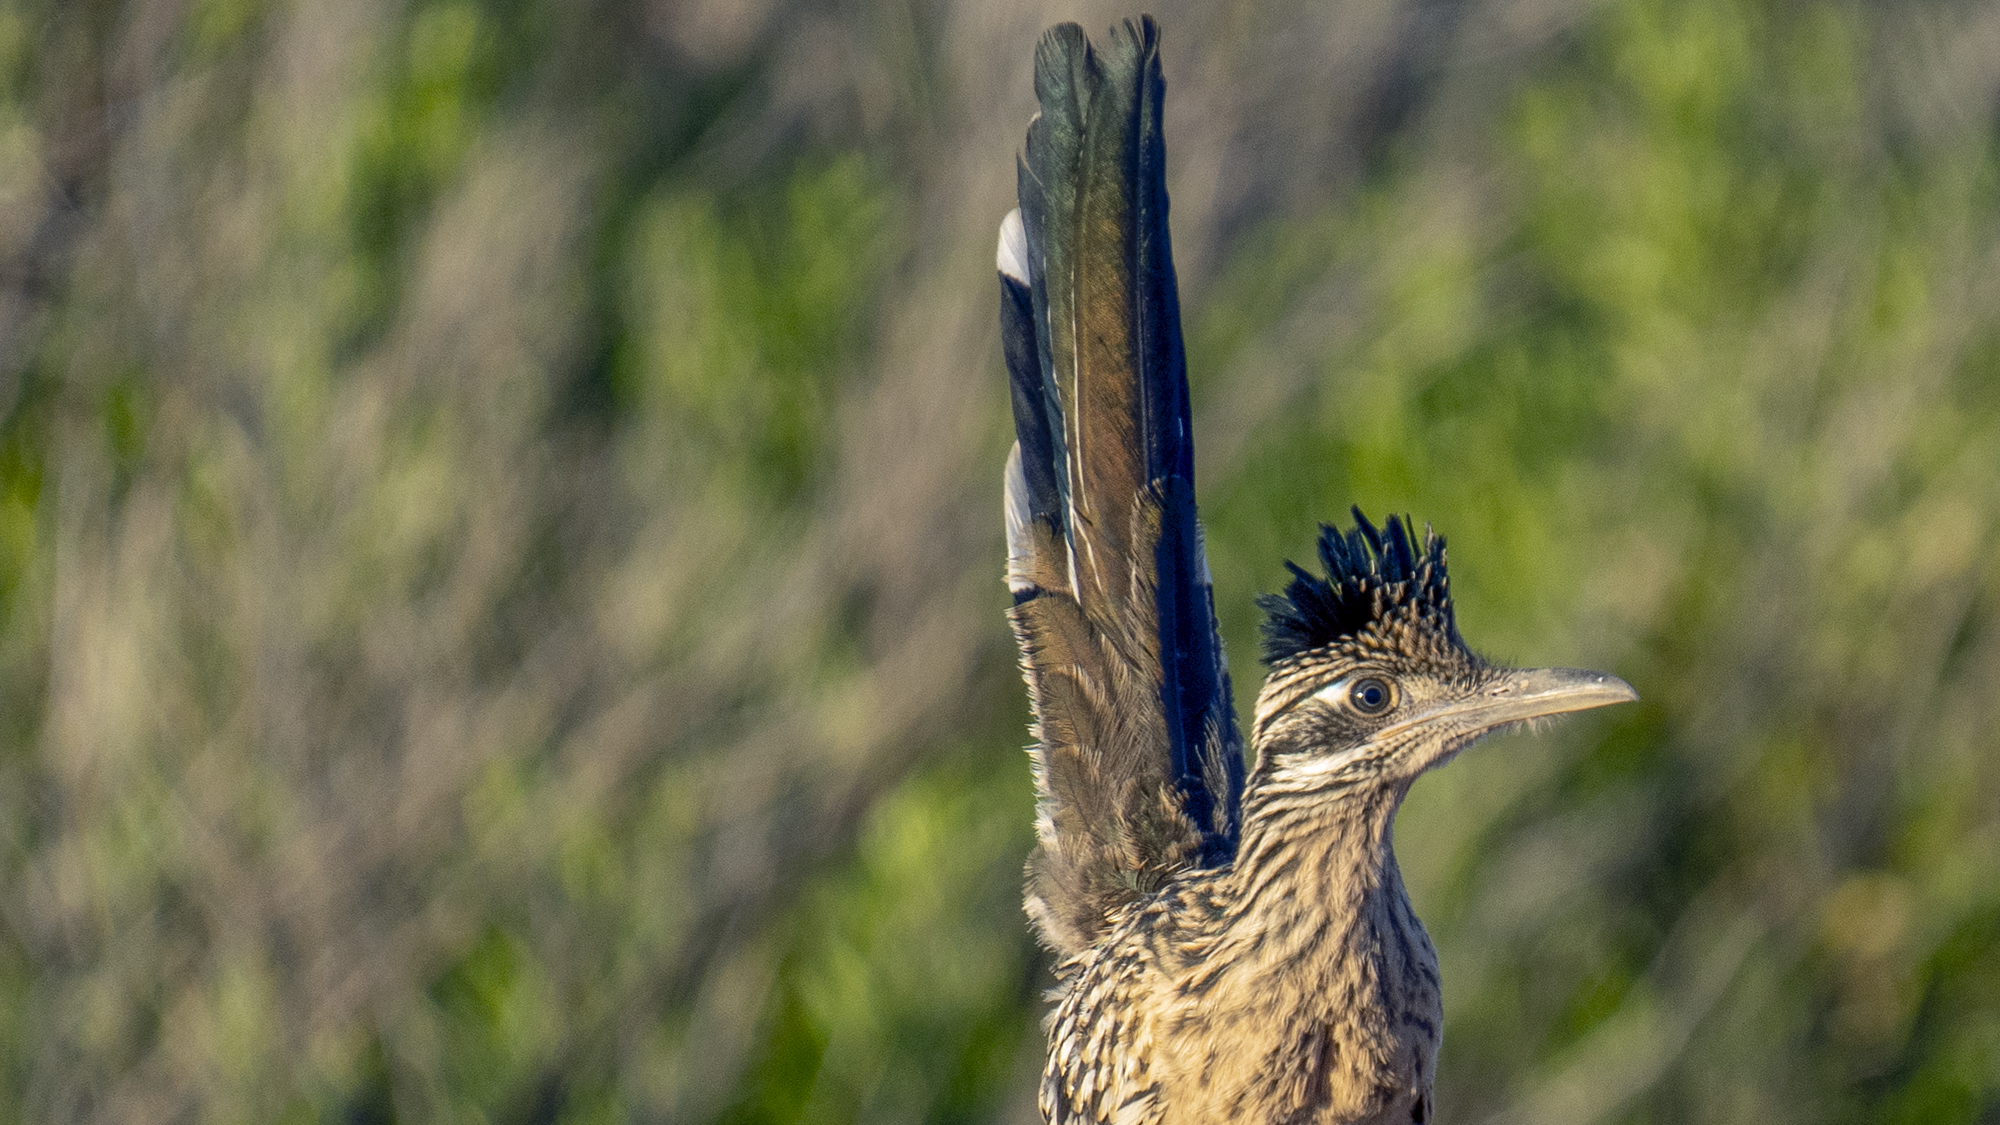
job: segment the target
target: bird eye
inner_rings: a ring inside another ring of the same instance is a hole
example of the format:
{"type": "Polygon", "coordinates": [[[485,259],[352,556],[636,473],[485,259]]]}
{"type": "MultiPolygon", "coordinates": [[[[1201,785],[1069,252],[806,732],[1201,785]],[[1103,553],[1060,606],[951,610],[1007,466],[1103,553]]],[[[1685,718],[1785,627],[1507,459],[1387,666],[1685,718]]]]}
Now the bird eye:
{"type": "Polygon", "coordinates": [[[1349,691],[1349,699],[1356,710],[1369,715],[1380,714],[1390,706],[1393,696],[1390,687],[1382,680],[1370,677],[1357,681],[1349,691]]]}

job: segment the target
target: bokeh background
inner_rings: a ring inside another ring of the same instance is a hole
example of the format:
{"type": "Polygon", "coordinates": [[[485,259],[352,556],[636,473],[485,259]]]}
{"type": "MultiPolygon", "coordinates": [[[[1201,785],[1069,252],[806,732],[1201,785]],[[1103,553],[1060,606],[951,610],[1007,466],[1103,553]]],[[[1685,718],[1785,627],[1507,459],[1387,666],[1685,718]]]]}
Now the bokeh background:
{"type": "MultiPolygon", "coordinates": [[[[1024,703],[1003,618],[998,472],[1009,440],[991,251],[1031,104],[1030,51],[1042,26],[1133,14],[1097,0],[0,0],[0,1104],[9,1119],[61,1122],[1031,1122],[1045,966],[1019,912],[1020,863],[1031,838],[1024,703]]],[[[1448,982],[1440,1119],[1487,1122],[2000,1122],[2000,8],[1984,3],[1819,4],[1790,0],[1162,0],[1172,200],[1197,414],[1201,502],[1240,705],[1258,684],[1253,602],[1346,506],[1415,513],[1450,535],[1464,632],[1496,657],[1614,670],[1645,702],[1484,746],[1415,787],[1396,841],[1448,982]]]]}

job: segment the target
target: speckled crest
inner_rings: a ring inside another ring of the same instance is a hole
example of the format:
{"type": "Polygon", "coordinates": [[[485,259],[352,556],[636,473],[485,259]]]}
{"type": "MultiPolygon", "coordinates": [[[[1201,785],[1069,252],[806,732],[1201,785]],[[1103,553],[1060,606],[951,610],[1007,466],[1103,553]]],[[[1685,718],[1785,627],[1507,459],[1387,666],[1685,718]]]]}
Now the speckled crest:
{"type": "Polygon", "coordinates": [[[1357,525],[1351,532],[1322,524],[1318,551],[1327,575],[1323,579],[1289,561],[1286,565],[1294,577],[1282,595],[1264,595],[1258,602],[1269,614],[1264,625],[1264,662],[1274,667],[1327,647],[1394,631],[1398,623],[1434,633],[1460,647],[1449,589],[1444,539],[1426,526],[1421,547],[1414,543],[1407,518],[1391,516],[1379,531],[1358,508],[1351,510],[1357,525]]]}

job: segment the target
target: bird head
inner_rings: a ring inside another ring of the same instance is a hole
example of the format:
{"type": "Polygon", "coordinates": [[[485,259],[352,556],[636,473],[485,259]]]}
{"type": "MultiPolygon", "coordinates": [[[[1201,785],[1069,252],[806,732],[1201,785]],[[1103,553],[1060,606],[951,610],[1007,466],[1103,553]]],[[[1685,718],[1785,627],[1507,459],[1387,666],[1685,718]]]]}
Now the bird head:
{"type": "Polygon", "coordinates": [[[1307,789],[1373,782],[1405,785],[1426,770],[1442,764],[1485,734],[1532,720],[1638,698],[1630,686],[1612,675],[1568,669],[1519,669],[1493,665],[1472,652],[1458,635],[1449,589],[1444,541],[1427,527],[1418,543],[1407,521],[1393,517],[1379,530],[1356,509],[1354,530],[1323,527],[1318,547],[1324,577],[1288,562],[1293,578],[1284,593],[1259,599],[1266,612],[1264,655],[1270,671],[1257,703],[1252,734],[1262,768],[1307,789]]]}

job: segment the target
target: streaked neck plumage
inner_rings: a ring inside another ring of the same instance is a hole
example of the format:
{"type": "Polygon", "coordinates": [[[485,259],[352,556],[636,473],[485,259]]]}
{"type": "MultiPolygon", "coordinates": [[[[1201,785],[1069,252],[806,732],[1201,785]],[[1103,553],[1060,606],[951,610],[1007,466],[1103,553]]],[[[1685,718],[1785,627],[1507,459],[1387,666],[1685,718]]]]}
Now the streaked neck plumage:
{"type": "Polygon", "coordinates": [[[1266,937],[1303,954],[1313,943],[1347,944],[1352,928],[1389,920],[1378,909],[1384,897],[1405,898],[1393,848],[1393,820],[1409,788],[1410,780],[1345,773],[1324,768],[1327,759],[1303,759],[1274,754],[1265,756],[1246,788],[1242,838],[1227,881],[1243,917],[1256,918],[1266,937]]]}

